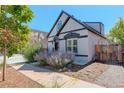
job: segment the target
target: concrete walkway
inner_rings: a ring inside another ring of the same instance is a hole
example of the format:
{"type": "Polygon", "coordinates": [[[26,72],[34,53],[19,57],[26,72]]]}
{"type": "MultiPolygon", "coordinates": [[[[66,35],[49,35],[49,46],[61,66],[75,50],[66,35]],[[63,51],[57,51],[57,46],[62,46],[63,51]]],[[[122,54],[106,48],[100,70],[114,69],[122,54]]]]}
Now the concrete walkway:
{"type": "Polygon", "coordinates": [[[53,88],[57,87],[61,88],[59,87],[66,88],[92,88],[90,87],[95,88],[101,88],[101,86],[100,86],[86,82],[72,77],[70,77],[60,73],[54,72],[50,70],[34,66],[30,64],[19,64],[17,65],[12,65],[13,69],[14,68],[26,76],[35,81],[41,84],[45,87],[53,88]]]}

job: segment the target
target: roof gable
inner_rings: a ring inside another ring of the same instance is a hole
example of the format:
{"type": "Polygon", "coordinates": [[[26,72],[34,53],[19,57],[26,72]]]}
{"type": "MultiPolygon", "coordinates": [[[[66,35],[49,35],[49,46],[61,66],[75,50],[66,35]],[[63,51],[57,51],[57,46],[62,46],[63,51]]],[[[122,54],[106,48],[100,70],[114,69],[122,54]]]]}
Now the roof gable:
{"type": "Polygon", "coordinates": [[[70,18],[60,33],[66,32],[79,29],[86,28],[80,24],[71,18],[70,18]]]}
{"type": "Polygon", "coordinates": [[[64,11],[62,11],[59,16],[54,25],[48,34],[47,38],[48,37],[49,37],[50,34],[54,28],[60,18],[62,14],[66,14],[68,16],[64,23],[63,24],[63,25],[60,30],[56,33],[56,35],[60,35],[59,34],[62,30],[70,18],[77,22],[79,24],[86,28],[87,30],[92,32],[104,38],[106,38],[104,36],[95,29],[90,26],[84,22],[81,22],[66,12],[64,11]]]}
{"type": "MultiPolygon", "coordinates": [[[[58,31],[57,30],[57,24],[61,21],[62,26],[63,26],[68,17],[68,15],[67,15],[62,11],[58,17],[50,31],[47,36],[47,37],[51,36],[55,36],[56,35],[58,31]]],[[[60,28],[61,30],[61,27],[60,28]]]]}

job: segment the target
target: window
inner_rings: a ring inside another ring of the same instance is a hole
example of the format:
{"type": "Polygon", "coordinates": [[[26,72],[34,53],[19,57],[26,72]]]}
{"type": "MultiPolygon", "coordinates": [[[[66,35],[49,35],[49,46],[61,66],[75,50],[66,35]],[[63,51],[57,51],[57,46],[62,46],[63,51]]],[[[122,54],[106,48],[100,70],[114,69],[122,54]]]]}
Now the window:
{"type": "Polygon", "coordinates": [[[77,43],[77,39],[68,39],[67,42],[67,51],[72,51],[70,52],[77,53],[78,51],[77,47],[78,48],[77,46],[79,44],[77,43]]]}
{"type": "Polygon", "coordinates": [[[60,20],[57,25],[57,31],[59,31],[62,26],[62,21],[60,20]]]}

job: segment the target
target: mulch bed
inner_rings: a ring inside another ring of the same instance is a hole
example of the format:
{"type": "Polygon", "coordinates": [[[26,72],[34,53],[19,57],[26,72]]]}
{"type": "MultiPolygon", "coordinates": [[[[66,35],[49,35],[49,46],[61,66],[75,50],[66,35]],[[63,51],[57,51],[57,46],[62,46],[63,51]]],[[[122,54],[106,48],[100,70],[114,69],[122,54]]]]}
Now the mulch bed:
{"type": "Polygon", "coordinates": [[[2,69],[0,69],[0,88],[40,88],[43,86],[37,83],[38,82],[33,81],[19,72],[17,71],[13,68],[11,66],[7,66],[6,80],[4,81],[2,81],[2,72],[1,74],[2,69]]]}
{"type": "Polygon", "coordinates": [[[95,80],[106,70],[108,70],[106,69],[110,66],[109,65],[97,62],[95,62],[84,66],[74,65],[76,66],[72,67],[70,72],[66,71],[67,72],[62,72],[65,74],[71,76],[75,78],[81,79],[86,81],[94,83],[95,80]]]}

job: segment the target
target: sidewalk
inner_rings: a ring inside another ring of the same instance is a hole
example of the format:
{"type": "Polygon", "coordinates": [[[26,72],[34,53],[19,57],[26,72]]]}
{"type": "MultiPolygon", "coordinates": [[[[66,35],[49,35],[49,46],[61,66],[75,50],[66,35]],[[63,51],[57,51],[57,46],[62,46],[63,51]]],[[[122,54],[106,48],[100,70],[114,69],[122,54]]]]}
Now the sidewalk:
{"type": "MultiPolygon", "coordinates": [[[[14,54],[13,56],[9,58],[7,56],[6,58],[7,64],[11,64],[22,63],[27,62],[27,61],[23,56],[22,54],[14,54]]],[[[4,63],[3,62],[3,57],[4,59],[3,55],[0,55],[0,64],[4,63]]]]}
{"type": "Polygon", "coordinates": [[[101,88],[103,87],[90,83],[89,83],[85,81],[81,80],[71,77],[65,75],[60,73],[54,72],[50,70],[34,66],[30,64],[19,64],[17,65],[12,65],[13,69],[14,68],[26,76],[35,81],[41,84],[45,87],[49,87],[50,88],[55,87],[70,88],[101,88]]]}

